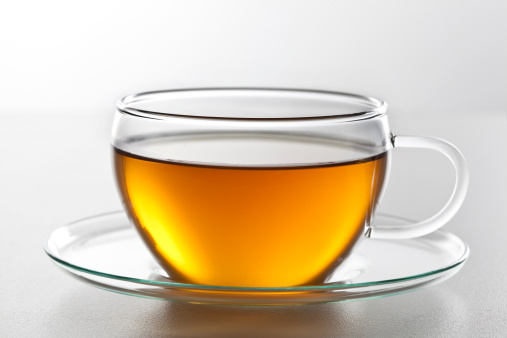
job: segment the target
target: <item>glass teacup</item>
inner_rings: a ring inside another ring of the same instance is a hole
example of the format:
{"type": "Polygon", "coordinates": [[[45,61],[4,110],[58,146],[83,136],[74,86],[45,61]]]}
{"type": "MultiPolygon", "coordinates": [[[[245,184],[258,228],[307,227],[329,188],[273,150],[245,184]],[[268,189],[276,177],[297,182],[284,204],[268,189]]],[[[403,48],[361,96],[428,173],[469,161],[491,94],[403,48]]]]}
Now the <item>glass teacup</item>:
{"type": "Polygon", "coordinates": [[[174,280],[189,283],[222,286],[265,287],[285,287],[323,283],[346,258],[362,238],[407,238],[425,235],[444,225],[457,211],[464,199],[468,182],[468,172],[464,158],[454,146],[440,139],[417,136],[393,136],[388,125],[386,103],[376,99],[345,93],[285,89],[217,88],[211,89],[169,90],[128,96],[119,102],[113,129],[114,164],[117,182],[126,212],[158,262],[174,280]],[[388,180],[391,151],[394,147],[430,148],[444,153],[456,167],[456,180],[454,192],[442,210],[428,220],[407,226],[371,226],[388,180]]]}

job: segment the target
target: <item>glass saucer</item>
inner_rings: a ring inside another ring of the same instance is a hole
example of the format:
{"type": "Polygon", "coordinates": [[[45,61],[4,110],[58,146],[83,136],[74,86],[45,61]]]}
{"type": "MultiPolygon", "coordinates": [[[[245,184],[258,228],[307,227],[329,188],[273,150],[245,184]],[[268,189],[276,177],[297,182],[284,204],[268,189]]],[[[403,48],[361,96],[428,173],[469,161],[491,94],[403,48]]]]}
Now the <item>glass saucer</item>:
{"type": "MultiPolygon", "coordinates": [[[[267,288],[224,287],[187,284],[172,280],[158,265],[140,239],[136,231],[123,212],[114,212],[80,220],[57,229],[51,233],[44,244],[45,251],[57,264],[79,280],[102,289],[124,294],[156,299],[200,303],[258,305],[280,305],[337,302],[381,297],[403,293],[436,284],[454,275],[463,265],[469,254],[469,248],[461,239],[450,233],[439,231],[419,238],[404,240],[365,239],[355,249],[353,253],[330,278],[328,282],[321,285],[294,287],[267,288]]],[[[399,217],[379,214],[376,218],[377,224],[403,224],[411,221],[399,217]]]]}

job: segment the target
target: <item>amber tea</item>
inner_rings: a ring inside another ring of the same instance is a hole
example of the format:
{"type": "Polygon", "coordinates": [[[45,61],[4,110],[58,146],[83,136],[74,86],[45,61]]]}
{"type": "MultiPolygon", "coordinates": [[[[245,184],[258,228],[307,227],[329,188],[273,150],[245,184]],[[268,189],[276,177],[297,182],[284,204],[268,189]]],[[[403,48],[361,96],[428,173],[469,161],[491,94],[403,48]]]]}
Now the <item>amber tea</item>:
{"type": "Polygon", "coordinates": [[[377,204],[386,172],[387,152],[349,162],[294,166],[282,166],[212,165],[154,159],[115,149],[114,156],[116,175],[126,209],[145,242],[161,264],[174,279],[192,283],[223,286],[268,287],[307,285],[321,282],[347,255],[364,232],[377,204]]]}

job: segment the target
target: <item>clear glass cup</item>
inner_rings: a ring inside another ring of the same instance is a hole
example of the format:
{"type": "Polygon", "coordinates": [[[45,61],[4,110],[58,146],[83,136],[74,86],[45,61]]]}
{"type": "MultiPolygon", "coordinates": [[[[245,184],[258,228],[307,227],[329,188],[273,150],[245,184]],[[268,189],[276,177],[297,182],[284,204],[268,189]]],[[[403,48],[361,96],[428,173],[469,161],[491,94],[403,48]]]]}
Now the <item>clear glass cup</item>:
{"type": "Polygon", "coordinates": [[[222,286],[265,287],[284,287],[322,283],[347,257],[359,241],[365,238],[410,238],[425,235],[439,228],[449,221],[463,203],[468,183],[468,172],[464,158],[454,146],[443,140],[420,136],[394,136],[389,128],[386,102],[358,95],[334,92],[282,89],[242,88],[215,88],[159,91],[128,96],[119,102],[114,123],[112,140],[116,178],[126,212],[153,255],[173,279],[188,283],[222,286]],[[456,170],[455,188],[446,205],[433,217],[412,225],[371,226],[388,180],[391,152],[394,147],[426,148],[440,151],[450,159],[456,170]]]}

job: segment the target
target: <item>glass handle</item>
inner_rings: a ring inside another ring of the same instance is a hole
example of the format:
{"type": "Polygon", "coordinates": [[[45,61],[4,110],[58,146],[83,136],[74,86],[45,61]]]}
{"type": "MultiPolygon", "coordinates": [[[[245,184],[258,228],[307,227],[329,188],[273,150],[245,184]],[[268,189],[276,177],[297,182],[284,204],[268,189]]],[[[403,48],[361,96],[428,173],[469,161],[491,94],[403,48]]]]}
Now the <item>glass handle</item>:
{"type": "Polygon", "coordinates": [[[454,189],[450,198],[442,209],[436,214],[428,219],[418,223],[406,225],[394,226],[381,225],[371,227],[366,235],[371,238],[398,239],[404,239],[422,236],[432,232],[438,229],[447,223],[456,213],[464,201],[468,185],[469,177],[468,167],[464,158],[460,151],[450,143],[441,139],[429,137],[415,136],[393,136],[392,141],[394,147],[403,148],[415,148],[432,149],[443,153],[454,165],[456,177],[454,189]]]}

